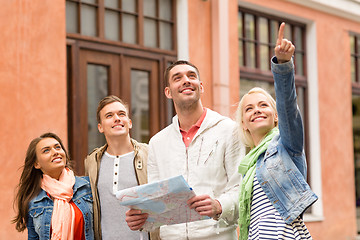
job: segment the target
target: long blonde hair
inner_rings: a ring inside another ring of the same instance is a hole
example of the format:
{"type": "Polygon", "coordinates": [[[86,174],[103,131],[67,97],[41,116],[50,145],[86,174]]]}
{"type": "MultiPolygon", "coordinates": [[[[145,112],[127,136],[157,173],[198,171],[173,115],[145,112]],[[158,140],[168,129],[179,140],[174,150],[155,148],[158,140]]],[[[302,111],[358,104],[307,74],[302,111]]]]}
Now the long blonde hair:
{"type": "MultiPolygon", "coordinates": [[[[241,99],[238,105],[236,113],[236,120],[238,127],[238,133],[243,143],[248,147],[253,148],[255,145],[252,138],[250,133],[249,130],[244,130],[243,125],[243,104],[245,97],[251,94],[258,93],[263,94],[268,100],[275,113],[277,114],[276,102],[275,101],[273,97],[265,90],[259,87],[255,87],[251,89],[250,89],[241,99]]],[[[279,122],[275,121],[275,126],[277,126],[279,122]]]]}

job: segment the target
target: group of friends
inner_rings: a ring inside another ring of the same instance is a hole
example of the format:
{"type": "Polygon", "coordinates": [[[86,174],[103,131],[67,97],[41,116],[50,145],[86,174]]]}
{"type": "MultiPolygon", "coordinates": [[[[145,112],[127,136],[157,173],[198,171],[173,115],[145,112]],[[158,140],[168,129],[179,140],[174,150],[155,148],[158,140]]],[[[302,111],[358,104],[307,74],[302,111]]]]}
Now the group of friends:
{"type": "Polygon", "coordinates": [[[75,176],[71,168],[70,159],[61,139],[55,133],[46,133],[32,140],[28,147],[15,201],[17,214],[13,220],[18,231],[28,230],[28,239],[65,239],[86,240],[135,239],[154,240],[209,239],[224,240],[293,239],[299,240],[312,238],[302,219],[303,212],[316,201],[317,197],[306,181],[307,167],[304,152],[304,134],[301,116],[296,101],[293,56],[296,47],[291,42],[283,37],[285,24],[281,23],[271,65],[275,86],[276,102],[270,94],[261,88],[255,87],[242,97],[237,109],[235,121],[203,106],[201,100],[204,89],[197,67],[188,61],[180,60],[169,66],[165,72],[166,86],[164,90],[166,97],[173,100],[176,113],[171,124],[153,136],[148,144],[140,143],[130,137],[129,131],[132,127],[128,106],[118,97],[111,95],[104,98],[99,102],[97,110],[98,131],[105,136],[106,144],[92,151],[85,159],[85,177],[75,176]],[[120,206],[115,194],[118,190],[173,177],[181,174],[198,195],[187,201],[188,206],[209,219],[204,220],[163,226],[151,233],[142,231],[142,227],[147,220],[148,214],[141,211],[120,206]]]}

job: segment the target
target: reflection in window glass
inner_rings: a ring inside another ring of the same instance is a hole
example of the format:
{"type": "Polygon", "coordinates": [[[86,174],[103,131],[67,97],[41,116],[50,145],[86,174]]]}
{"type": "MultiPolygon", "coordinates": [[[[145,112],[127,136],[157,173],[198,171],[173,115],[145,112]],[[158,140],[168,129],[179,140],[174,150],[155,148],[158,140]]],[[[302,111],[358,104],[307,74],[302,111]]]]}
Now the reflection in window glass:
{"type": "Polygon", "coordinates": [[[355,65],[356,67],[355,63],[356,65],[355,57],[351,57],[351,79],[354,84],[356,81],[356,70],[355,65]]]}
{"type": "Polygon", "coordinates": [[[96,8],[85,5],[82,5],[81,10],[81,34],[89,36],[96,36],[96,8]]]}
{"type": "Polygon", "coordinates": [[[243,35],[243,31],[242,18],[242,14],[240,11],[238,14],[238,37],[240,38],[239,41],[238,57],[239,59],[239,66],[244,66],[243,55],[243,39],[242,41],[243,35]]]}
{"type": "Polygon", "coordinates": [[[246,54],[246,66],[251,68],[255,68],[255,45],[256,44],[247,42],[246,44],[245,42],[246,54]]]}
{"type": "Polygon", "coordinates": [[[355,60],[355,82],[359,83],[360,85],[360,35],[357,35],[355,38],[356,43],[357,41],[357,46],[354,51],[356,55],[355,60]]]}
{"type": "Polygon", "coordinates": [[[81,0],[81,2],[85,3],[96,4],[97,2],[97,0],[81,0]]]}
{"type": "Polygon", "coordinates": [[[172,48],[172,28],[171,24],[162,22],[160,22],[160,48],[162,49],[171,50],[172,48]]]}
{"type": "Polygon", "coordinates": [[[353,137],[354,155],[355,175],[356,197],[357,218],[357,222],[358,224],[357,229],[360,229],[360,214],[359,216],[360,210],[360,95],[353,95],[352,100],[352,104],[353,126],[353,137]]]}
{"type": "Polygon", "coordinates": [[[141,142],[147,143],[150,139],[150,133],[149,100],[149,72],[137,70],[131,70],[131,117],[133,125],[131,132],[131,137],[141,142]]]}
{"type": "Polygon", "coordinates": [[[72,2],[66,1],[66,31],[69,33],[78,33],[78,16],[77,11],[78,7],[76,3],[72,2]]]}
{"type": "Polygon", "coordinates": [[[167,20],[171,20],[172,18],[172,1],[170,0],[160,0],[159,3],[159,17],[162,19],[167,20]]]}
{"type": "Polygon", "coordinates": [[[351,79],[352,83],[360,82],[360,80],[356,78],[360,78],[359,74],[360,68],[360,52],[358,52],[356,51],[360,49],[360,42],[357,40],[360,39],[360,38],[354,35],[350,35],[349,38],[350,42],[351,60],[351,79]],[[359,43],[359,46],[356,46],[357,42],[359,43]]]}
{"type": "Polygon", "coordinates": [[[96,147],[101,146],[105,144],[105,139],[103,134],[99,133],[97,126],[98,125],[97,120],[96,113],[98,102],[103,98],[108,95],[108,68],[104,66],[92,64],[87,64],[87,100],[88,122],[88,152],[92,151],[96,147]]]}
{"type": "MultiPolygon", "coordinates": [[[[136,12],[136,2],[138,1],[132,0],[123,0],[121,1],[122,3],[122,10],[125,11],[132,12],[136,12]]],[[[111,1],[115,1],[113,0],[108,0],[111,1]]]]}
{"type": "MultiPolygon", "coordinates": [[[[284,38],[291,40],[292,38],[292,36],[291,25],[287,24],[286,23],[284,30],[284,38]]],[[[277,32],[275,33],[278,33],[278,29],[277,32]]]]}
{"type": "Polygon", "coordinates": [[[105,38],[110,40],[119,41],[119,15],[117,12],[111,11],[105,11],[105,38]]]}
{"type": "Polygon", "coordinates": [[[279,25],[278,21],[272,20],[271,19],[270,28],[271,37],[270,35],[271,44],[272,42],[275,46],[277,39],[278,35],[278,31],[279,25]]]}
{"type": "Polygon", "coordinates": [[[137,30],[136,17],[128,14],[123,14],[122,17],[122,41],[126,43],[136,44],[137,42],[137,35],[136,37],[137,30]]]}
{"type": "Polygon", "coordinates": [[[296,88],[297,98],[297,103],[299,107],[302,118],[305,119],[305,111],[304,113],[305,105],[305,93],[304,88],[300,87],[298,87],[296,88]]]}
{"type": "Polygon", "coordinates": [[[155,0],[144,0],[144,15],[150,17],[156,17],[156,4],[155,0]]]}
{"type": "Polygon", "coordinates": [[[269,49],[267,45],[261,45],[260,48],[260,69],[265,71],[269,70],[270,59],[269,58],[269,49]]]}
{"type": "Polygon", "coordinates": [[[244,66],[243,55],[243,49],[242,51],[243,47],[243,42],[241,41],[239,41],[239,52],[238,50],[239,64],[240,66],[244,66]]]}
{"type": "Polygon", "coordinates": [[[119,4],[118,6],[119,1],[117,0],[105,0],[104,3],[105,7],[117,9],[119,8],[119,4]]]}
{"type": "Polygon", "coordinates": [[[295,53],[295,70],[297,75],[304,75],[303,68],[303,55],[300,53],[295,53]]]}
{"type": "Polygon", "coordinates": [[[355,36],[350,36],[350,44],[351,54],[354,54],[355,52],[355,36]]]}
{"type": "Polygon", "coordinates": [[[303,44],[302,37],[302,32],[300,28],[299,27],[295,27],[295,38],[294,45],[295,45],[297,50],[303,50],[303,47],[302,44],[303,46],[302,42],[303,44]]]}
{"type": "Polygon", "coordinates": [[[147,47],[157,47],[157,34],[156,22],[155,20],[145,19],[144,22],[144,45],[147,47]]]}
{"type": "Polygon", "coordinates": [[[259,17],[259,39],[261,43],[268,43],[268,28],[267,19],[261,17],[260,19],[259,17]]]}
{"type": "Polygon", "coordinates": [[[255,38],[255,31],[254,16],[249,14],[245,14],[245,36],[246,38],[254,40],[255,38]]]}
{"type": "Polygon", "coordinates": [[[356,82],[359,83],[360,83],[360,58],[357,58],[357,78],[356,82]]]}
{"type": "Polygon", "coordinates": [[[242,14],[243,13],[239,12],[238,17],[238,35],[241,39],[243,35],[243,31],[242,18],[242,14]]]}

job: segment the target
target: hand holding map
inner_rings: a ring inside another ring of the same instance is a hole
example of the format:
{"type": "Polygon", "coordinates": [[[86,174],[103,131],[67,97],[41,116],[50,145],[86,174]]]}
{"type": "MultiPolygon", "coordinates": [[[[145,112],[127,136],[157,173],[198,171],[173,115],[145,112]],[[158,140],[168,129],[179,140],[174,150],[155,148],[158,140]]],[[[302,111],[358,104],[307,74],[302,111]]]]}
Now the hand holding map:
{"type": "Polygon", "coordinates": [[[144,213],[149,213],[146,223],[142,227],[144,231],[152,231],[162,225],[168,225],[207,219],[209,217],[202,216],[192,208],[191,210],[187,204],[187,200],[188,200],[196,195],[186,182],[182,175],[157,182],[141,185],[131,188],[121,190],[116,193],[116,197],[121,201],[120,204],[133,209],[140,209],[144,213]]]}

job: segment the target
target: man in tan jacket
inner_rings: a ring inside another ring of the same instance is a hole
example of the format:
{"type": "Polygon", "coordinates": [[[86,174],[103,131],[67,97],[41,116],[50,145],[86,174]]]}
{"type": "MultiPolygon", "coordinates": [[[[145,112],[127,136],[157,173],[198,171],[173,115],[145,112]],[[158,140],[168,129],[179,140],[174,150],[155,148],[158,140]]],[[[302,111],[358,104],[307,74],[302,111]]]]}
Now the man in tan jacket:
{"type": "MultiPolygon", "coordinates": [[[[120,205],[115,195],[116,191],[127,188],[147,183],[147,165],[148,149],[147,144],[139,143],[130,137],[129,132],[132,127],[132,122],[128,115],[128,106],[118,97],[112,95],[104,98],[98,103],[97,114],[98,128],[99,132],[104,134],[107,143],[103,146],[95,149],[85,158],[85,175],[89,176],[93,195],[94,227],[95,239],[102,239],[106,240],[111,239],[140,239],[141,236],[144,240],[150,239],[149,234],[130,230],[127,226],[125,219],[125,213],[128,209],[120,205]]],[[[156,234],[152,232],[151,240],[157,239],[156,234]]]]}

